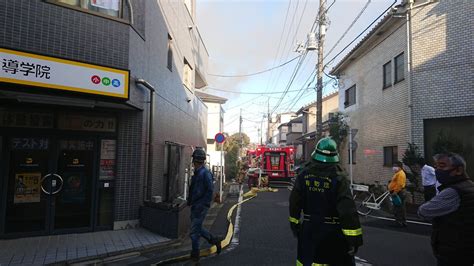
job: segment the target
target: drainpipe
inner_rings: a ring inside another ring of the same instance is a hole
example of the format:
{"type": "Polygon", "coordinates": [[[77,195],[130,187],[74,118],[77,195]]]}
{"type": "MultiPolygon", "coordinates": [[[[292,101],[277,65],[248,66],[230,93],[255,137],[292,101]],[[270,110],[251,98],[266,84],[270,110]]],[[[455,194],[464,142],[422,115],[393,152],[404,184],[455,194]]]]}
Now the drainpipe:
{"type": "Polygon", "coordinates": [[[149,101],[146,103],[149,103],[149,112],[147,134],[147,142],[148,148],[146,153],[145,164],[146,173],[145,177],[143,190],[144,196],[144,201],[150,201],[151,197],[152,179],[151,175],[152,175],[153,150],[153,116],[154,98],[155,88],[148,82],[140,78],[135,79],[136,85],[141,85],[146,88],[149,92],[149,101]]]}
{"type": "Polygon", "coordinates": [[[409,142],[413,144],[413,132],[412,117],[413,113],[412,94],[412,49],[411,40],[412,42],[411,29],[411,10],[413,7],[413,0],[409,0],[408,5],[409,5],[408,9],[406,13],[406,17],[407,47],[407,70],[408,77],[407,81],[408,93],[408,109],[409,113],[408,118],[408,123],[409,127],[408,134],[409,142]]]}

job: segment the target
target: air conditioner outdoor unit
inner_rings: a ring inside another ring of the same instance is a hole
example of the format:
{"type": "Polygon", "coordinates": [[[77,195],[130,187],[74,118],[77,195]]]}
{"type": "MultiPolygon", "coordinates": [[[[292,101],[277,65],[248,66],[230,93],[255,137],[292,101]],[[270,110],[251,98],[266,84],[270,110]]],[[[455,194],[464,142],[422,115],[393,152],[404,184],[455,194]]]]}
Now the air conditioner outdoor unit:
{"type": "Polygon", "coordinates": [[[162,197],[160,196],[153,196],[152,195],[151,200],[153,203],[158,203],[162,202],[162,197]]]}

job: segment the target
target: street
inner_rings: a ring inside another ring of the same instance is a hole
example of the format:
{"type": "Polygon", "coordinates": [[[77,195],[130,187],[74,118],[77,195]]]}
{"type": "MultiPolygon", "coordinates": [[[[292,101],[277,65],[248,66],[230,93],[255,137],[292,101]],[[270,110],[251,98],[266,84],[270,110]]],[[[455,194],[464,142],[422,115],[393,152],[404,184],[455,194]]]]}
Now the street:
{"type": "MultiPolygon", "coordinates": [[[[241,208],[240,222],[235,225],[239,227],[238,240],[238,245],[227,248],[221,254],[201,259],[201,265],[296,265],[296,240],[291,233],[288,221],[288,199],[290,192],[284,188],[275,193],[269,192],[262,192],[255,198],[243,204],[241,208]]],[[[370,217],[361,219],[364,236],[364,245],[360,249],[356,256],[375,265],[415,265],[419,266],[426,265],[435,265],[435,260],[431,252],[429,235],[430,231],[430,226],[410,224],[407,229],[400,229],[392,227],[390,221],[380,220],[370,217]]],[[[222,225],[216,224],[211,230],[215,232],[222,232],[222,225]]],[[[173,265],[192,265],[190,261],[173,265]]],[[[220,215],[226,211],[224,207],[220,215]]]]}

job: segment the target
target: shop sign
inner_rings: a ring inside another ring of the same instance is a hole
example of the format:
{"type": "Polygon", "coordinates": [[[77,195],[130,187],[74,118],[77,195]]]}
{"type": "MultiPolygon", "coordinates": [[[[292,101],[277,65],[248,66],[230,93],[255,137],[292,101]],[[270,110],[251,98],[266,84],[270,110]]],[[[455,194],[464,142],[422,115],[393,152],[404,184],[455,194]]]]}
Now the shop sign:
{"type": "MultiPolygon", "coordinates": [[[[11,141],[11,146],[13,150],[48,150],[49,144],[49,140],[46,138],[13,138],[11,141]]],[[[25,162],[26,164],[29,162],[25,162]]]]}
{"type": "Polygon", "coordinates": [[[116,118],[112,117],[101,117],[78,115],[59,115],[58,125],[59,129],[72,130],[85,131],[108,132],[116,132],[116,118]]]}
{"type": "MultiPolygon", "coordinates": [[[[94,142],[90,140],[64,140],[60,141],[60,149],[63,150],[83,151],[86,151],[93,150],[94,146],[94,142]]],[[[75,159],[78,163],[79,165],[79,159],[75,159]]],[[[71,160],[72,164],[71,165],[75,164],[71,160]]]]}
{"type": "Polygon", "coordinates": [[[102,140],[101,143],[100,166],[99,175],[99,179],[102,180],[111,179],[115,178],[116,153],[116,141],[114,140],[102,140]]]}
{"type": "Polygon", "coordinates": [[[0,127],[17,127],[40,128],[53,128],[54,122],[53,115],[49,113],[36,113],[8,111],[0,111],[0,127]]]}
{"type": "Polygon", "coordinates": [[[64,182],[62,191],[62,195],[60,199],[62,203],[69,204],[84,204],[86,197],[86,182],[84,174],[81,172],[67,172],[63,174],[64,182]]]}
{"type": "Polygon", "coordinates": [[[0,48],[0,60],[2,67],[0,70],[0,82],[13,83],[60,90],[79,92],[83,93],[107,96],[124,99],[128,99],[129,91],[129,71],[100,66],[62,59],[0,48]]]}
{"type": "Polygon", "coordinates": [[[35,203],[40,202],[41,173],[20,173],[15,175],[15,187],[14,200],[14,204],[23,203],[35,203]]]}

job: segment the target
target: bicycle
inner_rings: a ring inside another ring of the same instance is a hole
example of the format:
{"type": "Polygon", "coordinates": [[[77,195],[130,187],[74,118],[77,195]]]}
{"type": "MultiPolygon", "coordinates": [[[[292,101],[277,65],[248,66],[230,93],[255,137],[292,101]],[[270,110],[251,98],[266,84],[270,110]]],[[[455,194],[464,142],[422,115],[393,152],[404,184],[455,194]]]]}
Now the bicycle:
{"type": "Polygon", "coordinates": [[[376,197],[374,193],[370,191],[370,187],[366,185],[352,184],[353,198],[356,204],[358,214],[366,216],[373,210],[380,210],[383,202],[390,194],[389,191],[384,192],[384,193],[377,197],[376,197]]]}

